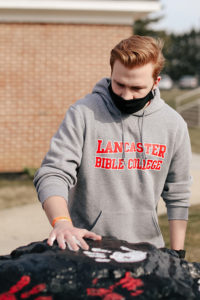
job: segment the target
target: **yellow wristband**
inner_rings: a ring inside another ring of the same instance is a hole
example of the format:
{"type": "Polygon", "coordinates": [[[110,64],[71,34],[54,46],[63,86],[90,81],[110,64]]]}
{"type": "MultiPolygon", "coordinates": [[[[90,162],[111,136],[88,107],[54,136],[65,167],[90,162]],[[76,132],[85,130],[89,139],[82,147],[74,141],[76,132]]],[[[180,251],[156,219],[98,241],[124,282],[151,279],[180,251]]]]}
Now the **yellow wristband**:
{"type": "Polygon", "coordinates": [[[52,227],[54,227],[56,222],[60,220],[67,220],[67,221],[72,223],[71,218],[69,217],[63,216],[59,216],[61,217],[57,217],[53,219],[52,223],[52,227]]]}

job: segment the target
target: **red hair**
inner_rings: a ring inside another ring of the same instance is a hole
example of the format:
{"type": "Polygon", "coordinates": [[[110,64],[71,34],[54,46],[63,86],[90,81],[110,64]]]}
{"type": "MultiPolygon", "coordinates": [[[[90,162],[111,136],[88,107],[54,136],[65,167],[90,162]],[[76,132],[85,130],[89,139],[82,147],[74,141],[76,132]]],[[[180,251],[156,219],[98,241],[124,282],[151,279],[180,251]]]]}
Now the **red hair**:
{"type": "Polygon", "coordinates": [[[156,80],[164,65],[165,60],[162,52],[163,42],[159,39],[155,39],[148,36],[144,36],[135,35],[123,40],[119,43],[111,50],[110,61],[111,70],[113,70],[113,67],[116,60],[119,60],[125,67],[132,68],[136,66],[142,66],[148,63],[154,63],[154,68],[152,76],[156,80]]]}

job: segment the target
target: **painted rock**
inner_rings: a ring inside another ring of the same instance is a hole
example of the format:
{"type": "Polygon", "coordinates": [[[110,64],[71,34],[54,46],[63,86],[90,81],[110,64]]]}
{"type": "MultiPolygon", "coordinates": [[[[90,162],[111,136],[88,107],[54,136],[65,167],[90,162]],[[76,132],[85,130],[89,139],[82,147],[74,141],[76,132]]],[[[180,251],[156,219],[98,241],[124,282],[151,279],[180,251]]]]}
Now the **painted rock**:
{"type": "Polygon", "coordinates": [[[86,240],[91,248],[87,251],[81,250],[74,252],[68,249],[64,250],[59,249],[56,243],[51,247],[47,245],[46,241],[32,243],[27,246],[18,248],[9,255],[4,256],[0,256],[0,300],[29,299],[41,300],[66,299],[89,299],[94,300],[101,299],[106,300],[139,299],[186,299],[200,299],[200,263],[189,263],[186,261],[178,258],[176,252],[168,249],[158,249],[152,245],[147,243],[143,243],[133,244],[123,241],[106,237],[99,241],[86,240]]]}

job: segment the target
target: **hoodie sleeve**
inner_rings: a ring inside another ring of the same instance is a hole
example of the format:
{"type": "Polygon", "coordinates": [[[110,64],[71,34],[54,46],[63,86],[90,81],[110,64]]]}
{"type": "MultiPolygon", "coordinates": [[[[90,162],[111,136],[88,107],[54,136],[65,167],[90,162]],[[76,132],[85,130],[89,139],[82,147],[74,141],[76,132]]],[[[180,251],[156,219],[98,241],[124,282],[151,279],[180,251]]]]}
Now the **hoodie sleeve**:
{"type": "Polygon", "coordinates": [[[77,172],[81,162],[84,134],[84,122],[79,112],[73,106],[67,111],[66,115],[57,132],[54,136],[51,141],[50,148],[44,159],[40,168],[36,173],[34,179],[34,184],[38,193],[38,197],[42,204],[43,204],[46,199],[51,196],[59,196],[64,197],[67,202],[68,200],[68,193],[69,189],[75,185],[77,180],[77,172]]]}
{"type": "Polygon", "coordinates": [[[169,170],[165,183],[163,191],[161,196],[166,203],[168,218],[169,220],[178,219],[188,220],[188,212],[190,192],[191,180],[190,172],[191,154],[191,148],[189,135],[186,123],[182,122],[177,131],[176,138],[176,142],[174,146],[174,154],[170,165],[169,170]]]}

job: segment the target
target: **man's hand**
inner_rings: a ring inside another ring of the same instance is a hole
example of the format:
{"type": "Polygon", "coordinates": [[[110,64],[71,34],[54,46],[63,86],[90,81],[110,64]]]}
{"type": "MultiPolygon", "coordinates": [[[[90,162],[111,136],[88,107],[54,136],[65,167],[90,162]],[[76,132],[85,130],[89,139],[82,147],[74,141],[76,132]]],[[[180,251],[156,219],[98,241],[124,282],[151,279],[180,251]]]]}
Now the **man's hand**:
{"type": "Polygon", "coordinates": [[[83,238],[89,238],[95,240],[101,240],[101,236],[89,231],[85,229],[81,229],[73,226],[70,222],[66,221],[60,221],[55,224],[54,228],[50,234],[47,242],[51,247],[56,239],[58,243],[58,244],[61,249],[65,249],[67,244],[70,250],[77,251],[79,250],[79,247],[85,250],[87,250],[90,248],[83,238]]]}
{"type": "Polygon", "coordinates": [[[49,236],[49,237],[47,242],[51,247],[56,239],[58,244],[61,249],[65,249],[67,244],[70,250],[76,251],[80,248],[87,250],[90,248],[83,238],[89,238],[95,240],[101,240],[101,236],[89,231],[85,229],[81,229],[73,226],[73,224],[67,220],[71,218],[70,217],[66,202],[64,198],[57,196],[53,196],[46,199],[44,203],[43,207],[49,220],[51,224],[53,220],[60,216],[66,216],[66,220],[62,219],[63,220],[56,220],[54,227],[49,236]]]}

